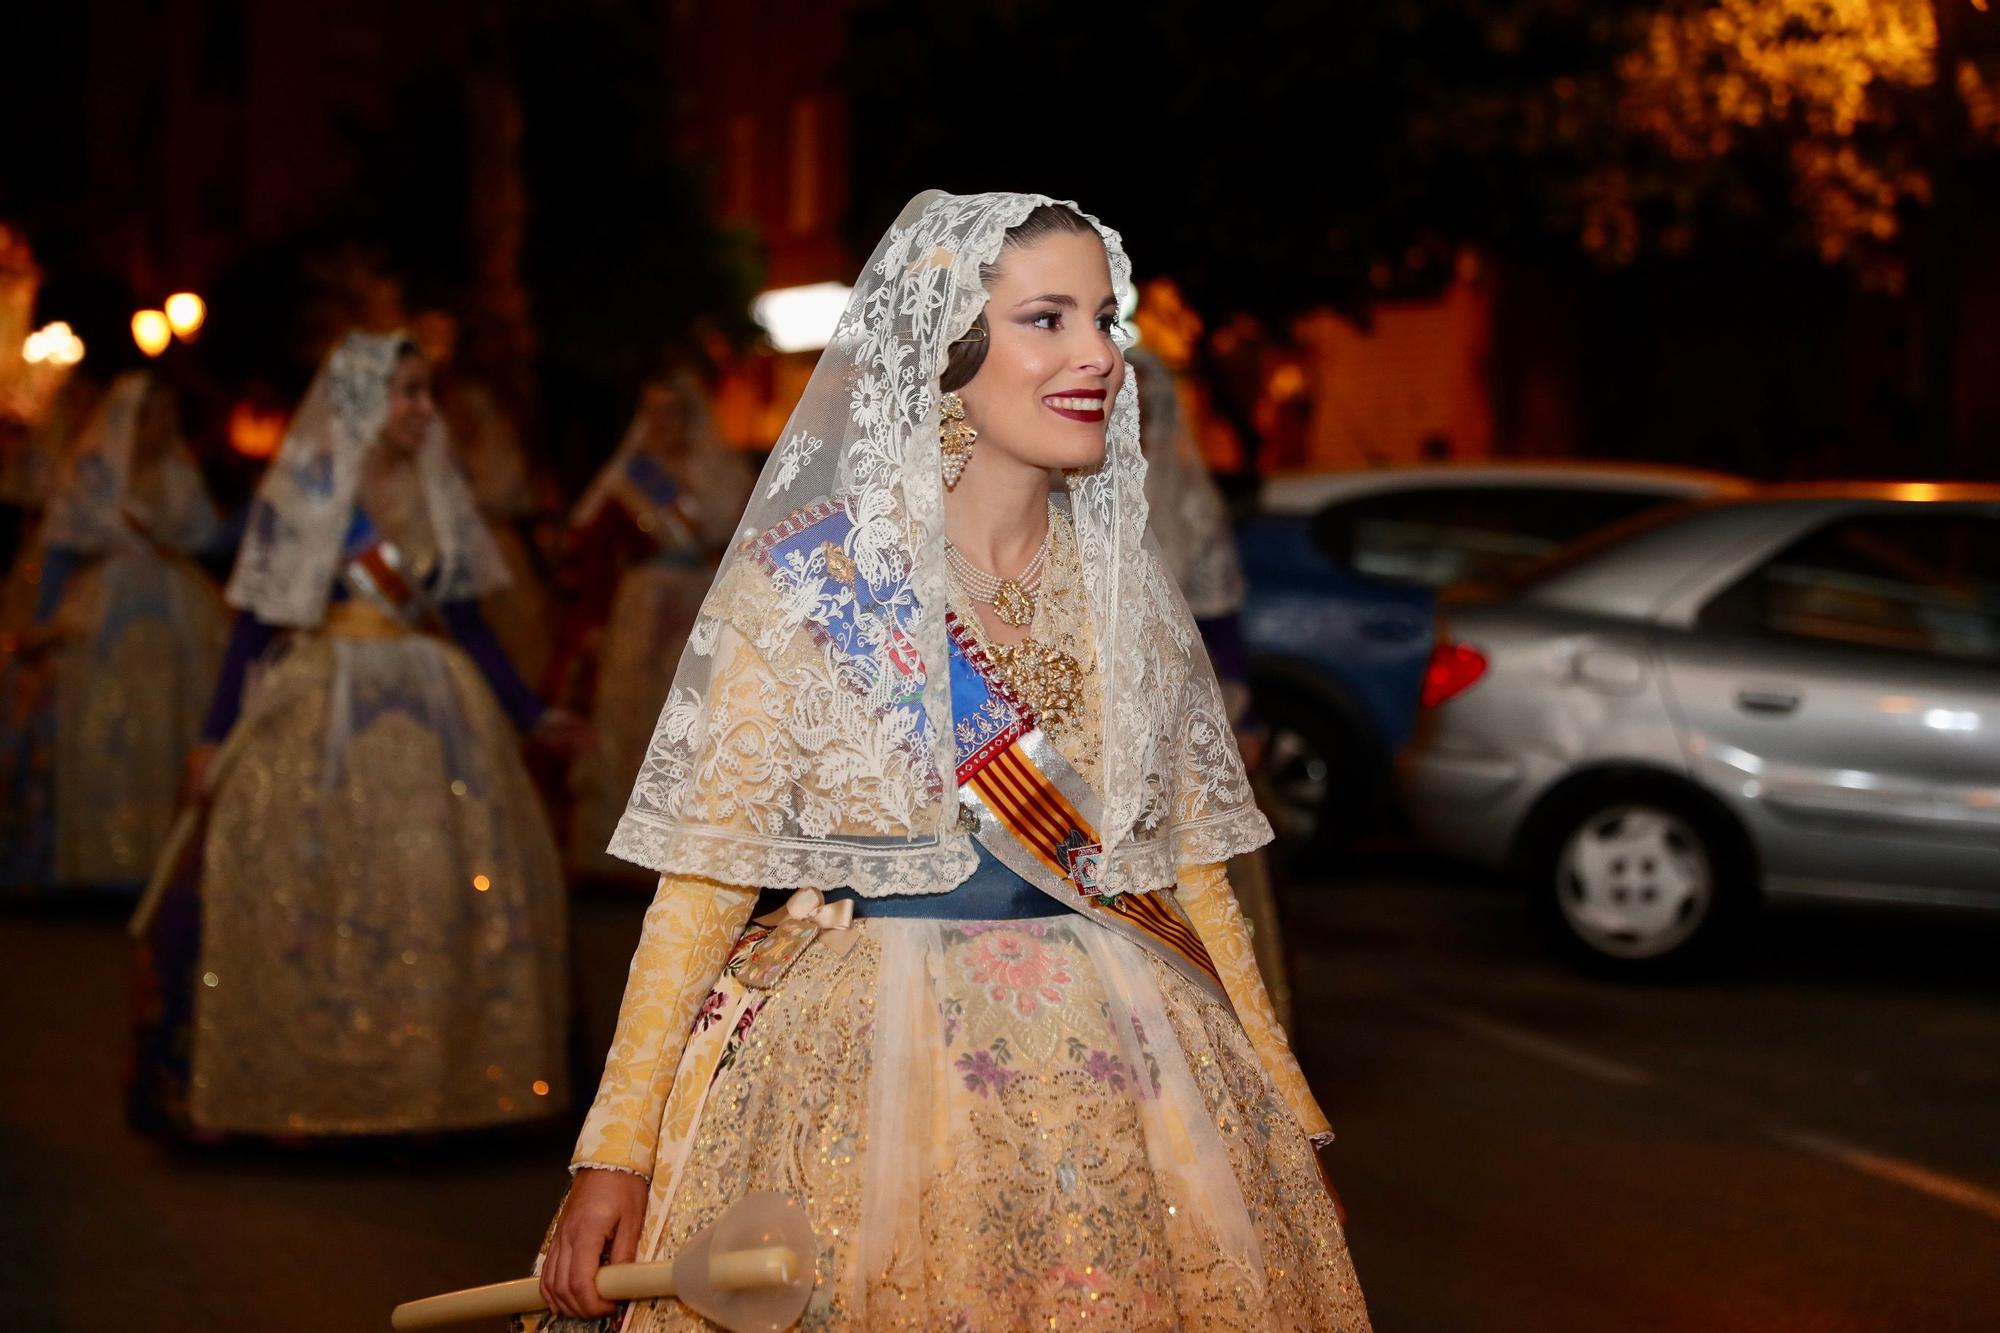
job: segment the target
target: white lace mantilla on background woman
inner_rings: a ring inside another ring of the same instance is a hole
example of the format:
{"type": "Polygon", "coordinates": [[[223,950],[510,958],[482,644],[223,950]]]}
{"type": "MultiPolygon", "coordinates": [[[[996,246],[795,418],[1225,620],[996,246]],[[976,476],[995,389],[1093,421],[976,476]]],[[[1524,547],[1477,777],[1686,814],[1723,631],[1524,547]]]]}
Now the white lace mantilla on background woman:
{"type": "Polygon", "coordinates": [[[491,1129],[560,1114],[566,1088],[567,982],[566,894],[558,857],[519,746],[537,708],[476,612],[476,599],[505,585],[505,570],[452,460],[444,428],[423,394],[421,364],[402,335],[352,332],[327,355],[258,491],[228,598],[242,611],[206,729],[221,745],[205,768],[206,817],[145,938],[132,1117],[142,1129],[196,1137],[338,1138],[491,1129]]]}
{"type": "MultiPolygon", "coordinates": [[[[284,444],[260,485],[225,598],[232,607],[251,612],[268,624],[302,629],[319,627],[338,576],[364,463],[384,412],[385,384],[408,343],[398,335],[351,335],[335,346],[287,428],[284,444]]],[[[507,569],[453,459],[444,421],[437,418],[414,458],[436,551],[436,571],[426,593],[434,603],[478,598],[507,585],[507,569]]]]}

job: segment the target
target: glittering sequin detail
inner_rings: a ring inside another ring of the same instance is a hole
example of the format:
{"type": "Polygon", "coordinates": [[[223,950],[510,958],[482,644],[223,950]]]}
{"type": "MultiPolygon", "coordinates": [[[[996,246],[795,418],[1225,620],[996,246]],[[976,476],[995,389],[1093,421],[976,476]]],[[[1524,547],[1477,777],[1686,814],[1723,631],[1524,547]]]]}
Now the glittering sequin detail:
{"type": "MultiPolygon", "coordinates": [[[[819,1236],[818,1286],[800,1328],[1018,1329],[1082,1325],[1121,1330],[1367,1330],[1369,1318],[1308,1142],[1228,1011],[1143,952],[1082,919],[1053,918],[1028,922],[863,921],[852,950],[810,949],[754,1011],[725,970],[716,1008],[734,1012],[723,1061],[691,1042],[672,1099],[690,1078],[707,1083],[679,1170],[656,1169],[640,1258],[665,1258],[745,1192],[773,1188],[802,1199],[819,1236]]],[[[624,1333],[707,1327],[672,1301],[634,1306],[624,1333]]],[[[543,1333],[576,1333],[608,1326],[554,1319],[543,1333]]],[[[678,1126],[662,1132],[664,1156],[678,1126]]]]}
{"type": "Polygon", "coordinates": [[[56,881],[66,885],[135,885],[145,882],[173,821],[182,762],[196,738],[227,633],[220,594],[194,566],[147,553],[118,553],[78,573],[65,593],[63,616],[74,613],[85,628],[61,655],[56,762],[56,881]]]}
{"type": "Polygon", "coordinates": [[[371,642],[305,634],[255,688],[240,722],[242,752],[217,793],[204,848],[202,956],[196,979],[193,1115],[203,1128],[258,1134],[399,1132],[494,1125],[548,1117],[566,1100],[564,893],[557,858],[512,730],[468,659],[453,646],[416,634],[371,642]]]}

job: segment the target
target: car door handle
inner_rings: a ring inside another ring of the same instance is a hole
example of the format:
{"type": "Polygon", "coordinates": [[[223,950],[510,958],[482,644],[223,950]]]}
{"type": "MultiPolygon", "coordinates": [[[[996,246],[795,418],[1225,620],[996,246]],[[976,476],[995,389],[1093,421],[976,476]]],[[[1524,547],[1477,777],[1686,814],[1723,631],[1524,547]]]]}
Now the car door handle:
{"type": "Polygon", "coordinates": [[[1399,644],[1412,640],[1431,630],[1433,622],[1429,616],[1415,611],[1398,609],[1381,611],[1368,615],[1358,623],[1358,627],[1362,635],[1380,642],[1399,644]]]}
{"type": "Polygon", "coordinates": [[[1739,707],[1746,712],[1769,714],[1786,714],[1795,711],[1801,701],[1801,696],[1796,692],[1779,690],[1745,689],[1737,693],[1736,700],[1739,707]]]}

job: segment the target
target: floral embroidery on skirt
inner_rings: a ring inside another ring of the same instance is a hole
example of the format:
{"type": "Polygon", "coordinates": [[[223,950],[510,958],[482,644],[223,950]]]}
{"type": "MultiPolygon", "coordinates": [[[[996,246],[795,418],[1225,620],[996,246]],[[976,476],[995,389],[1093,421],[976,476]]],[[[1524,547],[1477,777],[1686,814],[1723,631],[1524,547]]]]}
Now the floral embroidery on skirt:
{"type": "MultiPolygon", "coordinates": [[[[818,1235],[817,1286],[800,1328],[994,1329],[1083,1325],[1112,1329],[1366,1330],[1369,1320],[1344,1240],[1307,1144],[1230,1013],[1143,952],[1082,918],[980,922],[863,919],[852,948],[811,947],[771,992],[748,992],[738,978],[762,928],[748,930],[698,1018],[666,1106],[639,1258],[664,1258],[751,1190],[774,1189],[802,1200],[818,1235]]],[[[623,1333],[707,1328],[681,1304],[662,1300],[625,1311],[623,1333]]],[[[581,1333],[617,1323],[542,1318],[540,1333],[581,1333]]]]}

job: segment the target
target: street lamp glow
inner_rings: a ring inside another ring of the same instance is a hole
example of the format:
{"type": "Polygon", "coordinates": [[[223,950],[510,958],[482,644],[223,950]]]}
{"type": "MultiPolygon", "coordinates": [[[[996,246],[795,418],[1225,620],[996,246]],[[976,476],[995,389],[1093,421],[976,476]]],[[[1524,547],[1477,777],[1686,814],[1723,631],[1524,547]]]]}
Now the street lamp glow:
{"type": "Polygon", "coordinates": [[[135,313],[131,321],[132,335],[137,346],[149,358],[160,356],[172,341],[173,333],[171,324],[166,314],[159,310],[142,310],[135,313]]]}
{"type": "Polygon", "coordinates": [[[62,368],[74,366],[84,357],[85,345],[66,322],[57,321],[31,333],[24,339],[22,357],[28,364],[47,365],[62,368]]]}
{"type": "Polygon", "coordinates": [[[774,348],[781,352],[813,351],[824,348],[831,339],[849,297],[850,289],[843,284],[827,282],[770,291],[760,294],[753,303],[753,317],[766,332],[774,348]]]}
{"type": "Polygon", "coordinates": [[[288,419],[283,411],[266,411],[250,401],[240,401],[231,409],[227,425],[227,434],[230,445],[237,453],[252,459],[268,459],[277,454],[288,419]]]}
{"type": "Polygon", "coordinates": [[[202,298],[192,292],[181,292],[170,296],[164,304],[164,312],[174,335],[183,339],[191,339],[200,329],[205,321],[206,306],[202,298]]]}

